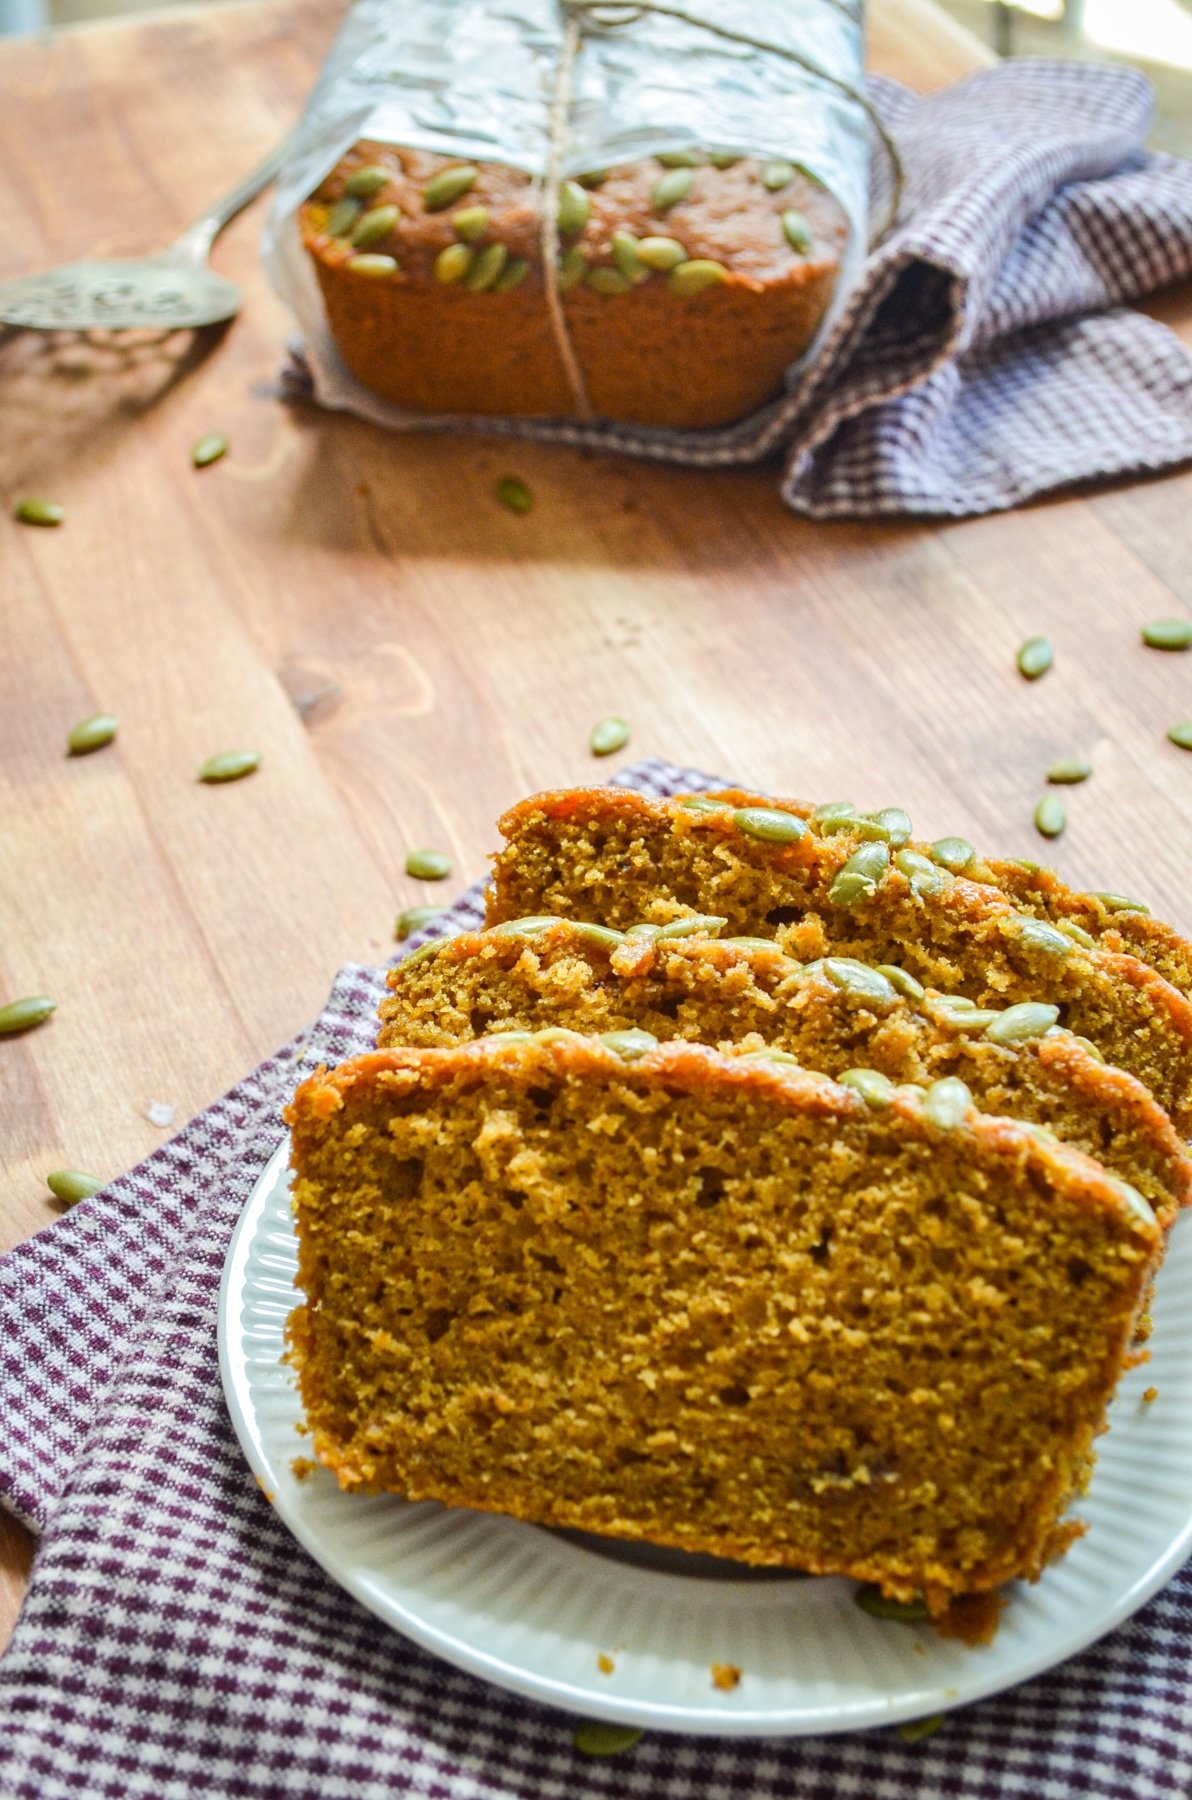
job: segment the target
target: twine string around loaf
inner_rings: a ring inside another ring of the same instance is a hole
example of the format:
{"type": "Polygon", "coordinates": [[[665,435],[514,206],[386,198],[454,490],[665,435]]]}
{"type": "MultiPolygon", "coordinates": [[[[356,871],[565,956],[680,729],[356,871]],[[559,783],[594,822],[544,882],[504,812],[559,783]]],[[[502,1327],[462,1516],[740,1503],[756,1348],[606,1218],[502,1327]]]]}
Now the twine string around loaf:
{"type": "MultiPolygon", "coordinates": [[[[871,234],[871,244],[879,240],[896,220],[902,196],[903,170],[898,148],[880,115],[865,93],[796,50],[719,24],[661,0],[559,0],[566,20],[548,122],[548,157],[541,190],[541,248],[548,319],[578,417],[590,422],[595,416],[566,319],[558,277],[559,238],[557,216],[572,94],[574,69],[586,21],[608,30],[617,30],[650,14],[668,17],[721,38],[788,60],[861,106],[882,145],[891,171],[890,193],[883,222],[871,234]]],[[[855,23],[856,15],[846,0],[824,0],[855,23]]]]}

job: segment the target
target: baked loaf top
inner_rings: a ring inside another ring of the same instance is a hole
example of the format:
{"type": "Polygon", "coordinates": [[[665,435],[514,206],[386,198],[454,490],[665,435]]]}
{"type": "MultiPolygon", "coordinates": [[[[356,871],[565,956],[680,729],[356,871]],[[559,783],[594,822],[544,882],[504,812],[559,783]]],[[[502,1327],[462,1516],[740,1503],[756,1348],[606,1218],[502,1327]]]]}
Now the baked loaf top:
{"type": "Polygon", "coordinates": [[[1149,1207],[1091,1160],[1019,1123],[974,1113],[951,1082],[899,1090],[877,1111],[852,1090],[798,1068],[679,1042],[644,1050],[557,1032],[486,1038],[453,1049],[380,1051],[304,1081],[290,1109],[303,1302],[291,1320],[291,1346],[317,1454],[346,1487],[377,1488],[751,1561],[852,1575],[941,1613],[955,1596],[988,1593],[1013,1576],[1034,1576],[1077,1529],[1059,1515],[1086,1476],[1092,1443],[1129,1350],[1161,1235],[1149,1207]]]}

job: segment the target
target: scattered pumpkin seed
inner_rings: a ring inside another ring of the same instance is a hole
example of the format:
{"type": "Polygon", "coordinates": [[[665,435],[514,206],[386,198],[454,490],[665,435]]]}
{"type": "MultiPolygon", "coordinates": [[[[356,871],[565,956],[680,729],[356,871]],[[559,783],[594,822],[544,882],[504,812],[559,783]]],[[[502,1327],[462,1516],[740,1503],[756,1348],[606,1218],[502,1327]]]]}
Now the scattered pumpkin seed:
{"type": "Polygon", "coordinates": [[[1136,911],[1149,916],[1151,908],[1144,902],[1112,892],[1098,891],[1091,891],[1089,897],[1096,900],[1109,912],[1136,911]]]}
{"type": "Polygon", "coordinates": [[[781,215],[781,223],[783,234],[789,246],[798,253],[805,254],[810,250],[813,240],[813,236],[810,225],[805,216],[797,210],[787,209],[781,215]]]}
{"type": "Polygon", "coordinates": [[[882,1110],[890,1105],[893,1097],[894,1085],[890,1078],[878,1071],[867,1068],[852,1068],[835,1077],[839,1084],[857,1092],[869,1107],[875,1110],[882,1110]]]}
{"type": "Polygon", "coordinates": [[[768,191],[775,192],[788,185],[794,178],[796,171],[794,165],[788,161],[774,160],[766,163],[763,167],[761,173],[762,184],[768,191]]]}
{"type": "Polygon", "coordinates": [[[587,188],[600,188],[608,178],[608,171],[604,169],[597,169],[584,172],[576,177],[580,184],[587,188]]]}
{"type": "Polygon", "coordinates": [[[633,941],[654,942],[663,928],[650,922],[640,922],[629,928],[625,933],[626,940],[633,941]]]}
{"type": "MultiPolygon", "coordinates": [[[[1106,1064],[1106,1057],[1099,1047],[1086,1038],[1078,1034],[1071,1034],[1078,1045],[1097,1062],[1101,1064],[1106,1064]]],[[[1050,1035],[1061,1028],[1055,1025],[1046,1035],[1050,1035]]]]}
{"type": "Polygon", "coordinates": [[[774,940],[747,936],[739,936],[720,940],[721,943],[749,953],[763,953],[767,952],[782,956],[784,960],[789,960],[774,940]]]}
{"type": "Polygon", "coordinates": [[[1192,620],[1182,619],[1164,619],[1151,622],[1142,628],[1142,639],[1147,646],[1169,651],[1186,650],[1192,645],[1192,620]]]}
{"type": "Polygon", "coordinates": [[[615,715],[604,718],[592,728],[589,739],[590,752],[595,756],[602,757],[619,751],[626,746],[630,738],[630,726],[625,719],[615,715]]]}
{"type": "Polygon", "coordinates": [[[636,284],[647,279],[650,271],[639,254],[639,241],[633,234],[623,230],[613,231],[611,239],[611,250],[615,264],[629,281],[636,284]]]}
{"type": "Polygon", "coordinates": [[[665,168],[697,168],[703,166],[706,160],[704,152],[693,150],[681,150],[656,154],[655,160],[665,168]]]}
{"type": "Polygon", "coordinates": [[[89,717],[78,724],[70,731],[67,741],[69,755],[76,756],[89,754],[110,744],[117,735],[118,721],[115,716],[100,713],[89,717]]]}
{"type": "Polygon", "coordinates": [[[874,1001],[890,1006],[896,998],[892,984],[874,968],[856,959],[844,957],[827,957],[822,962],[823,972],[836,987],[847,994],[870,1001],[874,1001]]]}
{"type": "Polygon", "coordinates": [[[951,1130],[961,1124],[972,1104],[972,1095],[966,1084],[957,1077],[949,1076],[930,1083],[925,1091],[922,1110],[925,1117],[940,1129],[951,1130]]]}
{"type": "Polygon", "coordinates": [[[698,293],[709,287],[725,283],[728,279],[728,272],[724,265],[711,259],[692,259],[679,264],[672,270],[668,278],[668,286],[671,291],[682,296],[690,296],[698,293]]]}
{"type": "Polygon", "coordinates": [[[806,821],[794,814],[770,808],[748,807],[735,810],[732,816],[733,826],[743,835],[769,843],[786,844],[796,842],[807,833],[806,821]]]}
{"type": "Polygon", "coordinates": [[[683,245],[673,238],[665,236],[651,235],[637,241],[636,248],[639,261],[650,269],[667,273],[687,258],[687,252],[683,245]]]}
{"type": "Polygon", "coordinates": [[[915,895],[932,895],[942,890],[946,884],[947,876],[930,858],[910,849],[903,848],[897,851],[894,860],[896,867],[910,883],[915,895]]]}
{"type": "Polygon", "coordinates": [[[584,230],[590,215],[590,197],[583,187],[573,179],[562,182],[559,191],[559,199],[556,217],[558,232],[565,237],[577,236],[584,230]]]}
{"type": "MultiPolygon", "coordinates": [[[[434,956],[440,951],[448,940],[441,938],[435,938],[428,941],[414,950],[399,964],[403,972],[412,968],[417,964],[434,956]]],[[[525,1038],[529,1037],[530,1033],[525,1033],[525,1038]]]]}
{"type": "Polygon", "coordinates": [[[191,457],[194,468],[204,468],[219,460],[228,452],[230,445],[227,435],[221,432],[213,432],[202,437],[192,446],[191,457]]]}
{"type": "Polygon", "coordinates": [[[475,255],[471,268],[463,284],[466,291],[475,294],[487,291],[493,286],[505,268],[508,258],[508,250],[505,244],[499,241],[494,241],[483,248],[475,255]]]}
{"type": "Polygon", "coordinates": [[[1169,728],[1166,735],[1171,742],[1178,747],[1185,750],[1192,750],[1192,720],[1179,723],[1169,728]]]}
{"type": "Polygon", "coordinates": [[[1056,927],[1075,942],[1085,948],[1096,948],[1096,938],[1074,921],[1067,919],[1060,919],[1055,921],[1056,927]]]}
{"type": "Polygon", "coordinates": [[[356,170],[345,180],[344,189],[346,196],[361,200],[373,197],[390,180],[390,171],[378,165],[369,165],[356,170]]]}
{"type": "Polygon", "coordinates": [[[803,1068],[799,1058],[793,1054],[770,1046],[759,1049],[752,1050],[741,1053],[745,1058],[755,1058],[767,1060],[773,1062],[803,1068]]]}
{"type": "Polygon", "coordinates": [[[1109,1177],[1112,1185],[1129,1210],[1142,1222],[1149,1226],[1154,1227],[1156,1221],[1153,1209],[1141,1193],[1129,1183],[1118,1177],[1109,1177]]]}
{"type": "Polygon", "coordinates": [[[728,922],[724,916],[695,914],[687,917],[674,920],[656,930],[656,941],[667,941],[699,933],[706,933],[715,937],[728,922]]]}
{"type": "Polygon", "coordinates": [[[354,248],[361,250],[372,249],[389,235],[399,216],[399,210],[395,204],[376,207],[363,213],[352,230],[350,241],[354,248]]]}
{"type": "Polygon", "coordinates": [[[492,285],[491,292],[502,293],[510,291],[519,286],[529,273],[530,265],[529,260],[524,258],[510,258],[501,273],[492,285]]]}
{"type": "Polygon", "coordinates": [[[618,930],[595,922],[579,921],[574,924],[573,931],[579,941],[593,947],[611,949],[615,948],[623,942],[625,934],[618,930]]]}
{"type": "Polygon", "coordinates": [[[328,237],[346,238],[363,210],[359,201],[349,197],[342,199],[335,203],[328,215],[325,228],[328,237]]]}
{"type": "Polygon", "coordinates": [[[439,252],[434,261],[434,274],[437,281],[444,284],[451,284],[463,279],[470,269],[473,253],[465,243],[458,242],[447,246],[439,252]]]}
{"type": "Polygon", "coordinates": [[[959,874],[975,860],[976,853],[973,846],[966,840],[961,837],[944,837],[928,846],[928,854],[933,861],[954,874],[959,874]]]}
{"type": "Polygon", "coordinates": [[[725,803],[703,794],[691,794],[680,797],[675,803],[686,810],[703,813],[708,812],[717,812],[723,809],[725,803]]]}
{"type": "Polygon", "coordinates": [[[913,831],[913,824],[909,814],[903,808],[893,807],[886,807],[869,816],[888,833],[889,841],[893,847],[898,848],[908,843],[913,831]]]}
{"type": "Polygon", "coordinates": [[[405,871],[408,876],[422,880],[441,880],[450,875],[452,870],[452,859],[444,852],[424,848],[411,850],[407,855],[405,863],[405,871]]]}
{"type": "Polygon", "coordinates": [[[857,808],[850,802],[839,801],[821,804],[814,809],[811,815],[812,821],[830,823],[851,818],[856,814],[857,808]]]}
{"type": "Polygon", "coordinates": [[[1057,838],[1064,831],[1067,821],[1066,810],[1058,795],[1049,792],[1039,800],[1034,811],[1034,823],[1037,831],[1043,836],[1050,839],[1057,838]]]}
{"type": "Polygon", "coordinates": [[[708,161],[712,166],[722,170],[732,167],[741,159],[738,152],[709,152],[708,161]]]}
{"type": "Polygon", "coordinates": [[[923,1623],[929,1620],[930,1614],[925,1602],[921,1600],[904,1601],[884,1595],[876,1585],[864,1584],[855,1591],[854,1600],[858,1607],[871,1617],[911,1624],[923,1623]]]}
{"type": "Polygon", "coordinates": [[[583,1721],[574,1730],[573,1743],[576,1750],[586,1756],[606,1756],[613,1755],[632,1749],[641,1739],[644,1733],[641,1729],[603,1721],[583,1721]]]}
{"type": "Polygon", "coordinates": [[[1017,1044],[1042,1035],[1058,1021],[1059,1006],[1040,1002],[1021,1002],[1006,1008],[986,1030],[985,1035],[990,1042],[1001,1045],[1017,1044]]]}
{"type": "Polygon", "coordinates": [[[395,925],[395,937],[397,941],[402,942],[442,915],[444,908],[435,906],[419,906],[406,909],[398,915],[395,925]]]}
{"type": "Polygon", "coordinates": [[[667,171],[653,184],[650,197],[653,210],[660,213],[667,212],[684,200],[690,192],[694,181],[694,171],[688,168],[675,168],[667,171]]]}
{"type": "Polygon", "coordinates": [[[830,886],[828,897],[833,904],[850,907],[860,900],[873,894],[888,869],[888,850],[884,842],[871,842],[863,844],[850,856],[837,873],[830,886]]]}
{"type": "Polygon", "coordinates": [[[486,207],[478,205],[462,209],[452,215],[452,224],[458,238],[467,243],[472,244],[478,242],[484,237],[489,222],[489,213],[486,207]]]}
{"type": "Polygon", "coordinates": [[[18,501],[14,509],[14,515],[17,521],[30,525],[44,527],[56,527],[65,521],[65,508],[60,504],[38,497],[27,497],[18,501]]]}
{"type": "Polygon", "coordinates": [[[941,1727],[944,1721],[944,1714],[936,1714],[903,1723],[897,1726],[897,1733],[904,1742],[911,1744],[921,1741],[935,1734],[941,1727]]]}
{"type": "Polygon", "coordinates": [[[1050,669],[1054,660],[1054,652],[1049,640],[1041,636],[1036,636],[1025,641],[1018,650],[1016,660],[1019,671],[1026,680],[1036,680],[1050,669]]]}
{"type": "Polygon", "coordinates": [[[423,202],[426,212],[436,212],[444,210],[471,190],[478,178],[479,170],[474,166],[467,163],[442,170],[429,181],[423,191],[423,202]]]}
{"type": "Polygon", "coordinates": [[[926,991],[923,985],[912,975],[900,966],[885,963],[876,965],[878,972],[884,975],[897,992],[906,998],[919,1002],[925,999],[926,991]]]}
{"type": "Polygon", "coordinates": [[[658,1039],[654,1034],[646,1030],[635,1028],[599,1033],[599,1040],[625,1060],[636,1060],[658,1047],[658,1039]]]}
{"type": "Polygon", "coordinates": [[[1054,763],[1046,770],[1046,779],[1050,784],[1065,785],[1073,785],[1083,782],[1092,775],[1092,765],[1077,758],[1054,763]]]}
{"type": "Polygon", "coordinates": [[[55,1170],[45,1177],[47,1186],[56,1199],[65,1204],[72,1205],[91,1197],[105,1185],[101,1179],[80,1171],[70,1170],[55,1170]]]}
{"type": "Polygon", "coordinates": [[[934,1010],[949,1012],[972,1010],[976,1009],[976,1002],[966,996],[956,993],[941,993],[932,996],[931,1005],[934,1010]]]}
{"type": "Polygon", "coordinates": [[[219,784],[238,780],[252,774],[260,765],[261,757],[258,752],[251,750],[234,750],[213,755],[200,766],[197,777],[198,781],[207,784],[219,784]]]}
{"type": "Polygon", "coordinates": [[[563,922],[558,915],[529,915],[517,919],[506,921],[492,928],[492,934],[497,937],[506,938],[535,935],[556,925],[563,922]]]}
{"type": "Polygon", "coordinates": [[[567,292],[585,277],[588,271],[589,260],[585,252],[576,245],[563,252],[559,265],[557,280],[560,292],[567,292]]]}
{"type": "Polygon", "coordinates": [[[1065,957],[1069,955],[1073,947],[1072,941],[1053,926],[1043,920],[1027,917],[1018,924],[1016,933],[1019,944],[1028,949],[1041,951],[1045,953],[1065,957]]]}
{"type": "Polygon", "coordinates": [[[527,514],[531,510],[533,503],[533,494],[528,484],[518,477],[511,475],[502,476],[496,483],[494,490],[498,502],[508,510],[519,515],[527,514]]]}
{"type": "Polygon", "coordinates": [[[396,259],[390,255],[379,253],[366,253],[356,255],[348,259],[344,266],[349,272],[370,278],[382,279],[398,272],[398,264],[396,259]]]}
{"type": "Polygon", "coordinates": [[[593,269],[587,277],[587,285],[595,291],[604,295],[621,295],[631,290],[633,283],[613,266],[602,265],[593,269]]]}
{"type": "Polygon", "coordinates": [[[945,1011],[942,1015],[942,1022],[950,1029],[965,1034],[974,1034],[983,1032],[1002,1015],[996,1010],[973,1007],[969,1010],[957,1010],[945,1011]]]}
{"type": "Polygon", "coordinates": [[[11,1001],[0,1008],[0,1036],[17,1035],[42,1024],[56,1008],[56,1002],[45,996],[27,996],[11,1001]]]}

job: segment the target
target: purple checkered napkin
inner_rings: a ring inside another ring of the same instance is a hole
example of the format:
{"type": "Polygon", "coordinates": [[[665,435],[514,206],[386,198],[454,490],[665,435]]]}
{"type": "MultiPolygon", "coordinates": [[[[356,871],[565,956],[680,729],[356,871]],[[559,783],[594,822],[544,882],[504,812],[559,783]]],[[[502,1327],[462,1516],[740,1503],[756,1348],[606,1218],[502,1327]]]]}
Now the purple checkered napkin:
{"type": "MultiPolygon", "coordinates": [[[[462,1675],[381,1626],[310,1560],[278,1521],[243,1460],[225,1410],[217,1364],[216,1309],[222,1267],[235,1220],[281,1134],[280,1109],[303,1072],[370,1046],[384,971],[347,968],[314,1028],[260,1067],[152,1158],[0,1261],[0,1498],[42,1534],[28,1597],[0,1672],[0,1795],[16,1800],[241,1800],[374,1800],[397,1794],[456,1800],[953,1800],[1168,1800],[1185,1795],[1192,1770],[1192,1579],[1186,1571],[1120,1630],[1052,1673],[949,1717],[934,1738],[908,1746],[893,1731],[769,1744],[649,1734],[632,1753],[607,1762],[582,1759],[571,1749],[571,1720],[462,1675]]],[[[724,784],[651,761],[626,772],[624,783],[656,795],[724,784]]],[[[435,935],[478,923],[482,910],[477,886],[436,927],[435,935]]]]}

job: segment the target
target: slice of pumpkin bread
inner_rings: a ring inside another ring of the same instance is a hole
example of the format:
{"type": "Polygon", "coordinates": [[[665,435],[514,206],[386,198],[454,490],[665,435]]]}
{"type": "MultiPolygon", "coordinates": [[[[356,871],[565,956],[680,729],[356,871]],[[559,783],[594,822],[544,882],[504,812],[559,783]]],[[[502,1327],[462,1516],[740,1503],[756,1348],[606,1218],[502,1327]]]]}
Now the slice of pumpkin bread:
{"type": "Polygon", "coordinates": [[[451,1049],[377,1051],[303,1082],[291,1106],[301,1302],[290,1320],[290,1347],[316,1454],[346,1489],[380,1490],[763,1564],[854,1576],[941,1614],[956,1596],[987,1594],[1015,1576],[1033,1578],[1080,1530],[1062,1516],[1090,1470],[1092,1446],[1130,1349],[1162,1237],[1147,1204],[1081,1154],[1018,1123],[973,1112],[956,1082],[897,1090],[882,1110],[821,1075],[675,1042],[630,1059],[598,1041],[559,1031],[483,1039],[451,1049]]]}
{"type": "Polygon", "coordinates": [[[1044,1125],[1138,1188],[1167,1225],[1192,1192],[1192,1160],[1166,1114],[1143,1085],[1056,1024],[1056,1006],[1029,1002],[997,1011],[953,1004],[955,997],[929,995],[901,969],[884,972],[842,957],[800,966],[772,944],[719,941],[679,920],[668,927],[636,926],[629,936],[602,926],[539,917],[436,941],[390,971],[379,1046],[450,1046],[492,1032],[558,1026],[593,1035],[630,1029],[748,1052],[772,1048],[812,1070],[849,1079],[880,1093],[882,1083],[928,1083],[951,1075],[965,1081],[979,1109],[1044,1125]]]}
{"type": "Polygon", "coordinates": [[[965,995],[984,1007],[1039,1000],[1058,1004],[1060,1021],[1150,1088],[1182,1134],[1192,1133],[1192,1004],[1157,972],[1134,957],[1084,945],[1046,920],[1021,912],[994,887],[957,876],[920,855],[877,838],[858,843],[843,835],[822,836],[795,812],[778,807],[738,807],[699,795],[659,800],[614,787],[543,793],[518,804],[498,822],[507,844],[496,856],[486,915],[490,925],[533,914],[555,914],[627,929],[641,920],[663,924],[691,913],[722,916],[729,934],[771,938],[801,962],[833,955],[900,965],[927,987],[965,995]]]}

